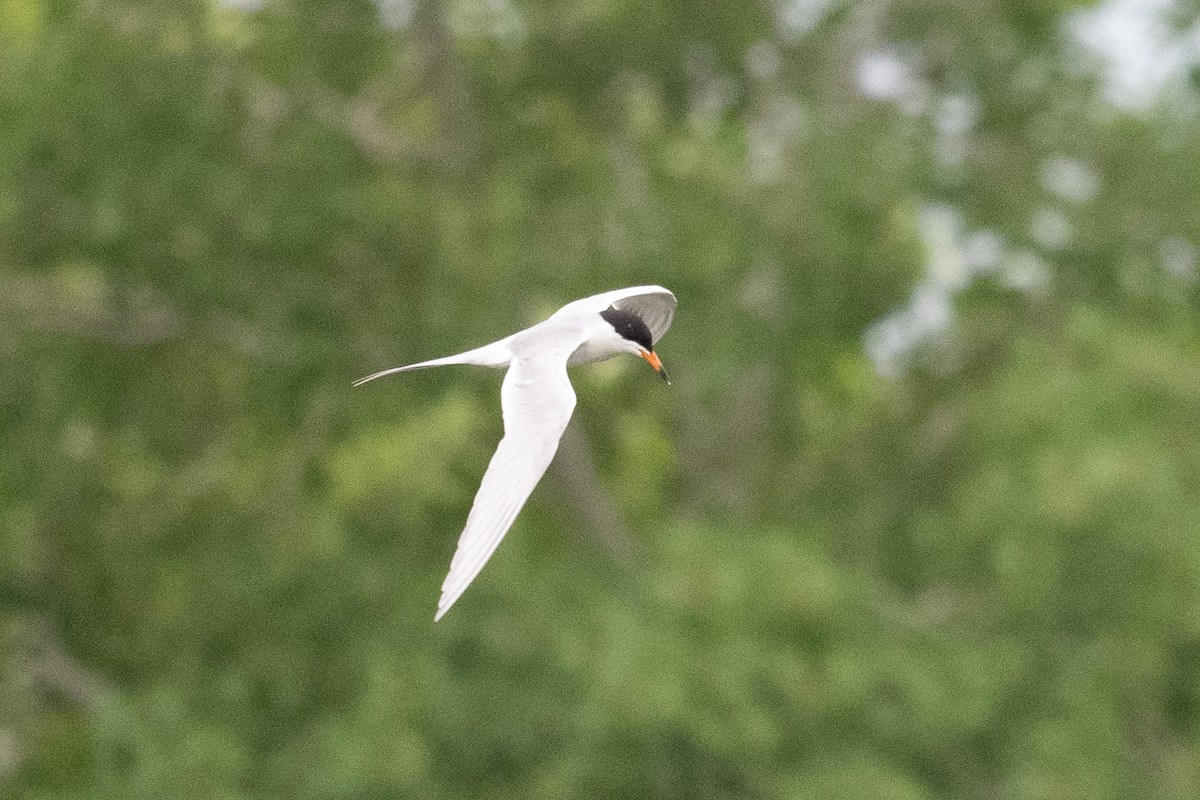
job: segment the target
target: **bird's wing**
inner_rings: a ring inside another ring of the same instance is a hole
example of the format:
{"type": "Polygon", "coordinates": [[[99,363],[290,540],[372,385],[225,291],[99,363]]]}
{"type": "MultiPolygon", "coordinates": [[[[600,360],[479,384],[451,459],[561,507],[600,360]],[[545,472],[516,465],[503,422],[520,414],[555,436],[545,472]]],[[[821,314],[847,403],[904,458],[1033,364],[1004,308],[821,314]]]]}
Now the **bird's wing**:
{"type": "Polygon", "coordinates": [[[660,287],[643,287],[657,290],[629,295],[614,300],[611,304],[617,309],[634,313],[644,321],[651,332],[652,342],[656,344],[668,330],[672,322],[676,306],[676,298],[671,292],[660,287]]]}
{"type": "Polygon", "coordinates": [[[646,285],[610,291],[572,302],[559,311],[558,314],[572,313],[568,309],[590,310],[598,313],[612,306],[618,309],[636,314],[644,321],[650,330],[653,343],[657,343],[667,331],[672,323],[677,301],[672,292],[660,286],[646,285]]]}
{"type": "Polygon", "coordinates": [[[505,433],[484,475],[443,585],[435,620],[440,619],[468,587],[492,555],[551,462],[575,405],[575,394],[567,376],[565,358],[549,354],[534,358],[514,358],[502,385],[501,394],[505,433]]]}

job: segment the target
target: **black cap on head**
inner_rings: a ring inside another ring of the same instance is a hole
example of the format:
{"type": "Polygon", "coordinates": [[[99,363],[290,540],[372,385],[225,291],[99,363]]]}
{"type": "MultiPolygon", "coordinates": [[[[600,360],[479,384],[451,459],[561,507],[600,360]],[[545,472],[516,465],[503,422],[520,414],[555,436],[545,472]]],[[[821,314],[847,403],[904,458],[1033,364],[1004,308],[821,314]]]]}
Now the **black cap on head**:
{"type": "Polygon", "coordinates": [[[610,307],[600,314],[616,331],[621,336],[636,343],[649,352],[653,352],[653,343],[651,333],[645,322],[634,313],[610,307]]]}

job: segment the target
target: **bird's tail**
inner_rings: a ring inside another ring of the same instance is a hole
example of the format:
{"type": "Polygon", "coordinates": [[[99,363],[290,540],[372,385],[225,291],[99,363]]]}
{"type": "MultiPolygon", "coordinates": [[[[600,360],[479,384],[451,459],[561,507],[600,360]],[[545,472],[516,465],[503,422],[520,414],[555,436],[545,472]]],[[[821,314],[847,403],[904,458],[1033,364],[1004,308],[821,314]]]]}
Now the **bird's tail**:
{"type": "Polygon", "coordinates": [[[508,346],[508,338],[458,354],[408,365],[386,369],[355,380],[352,385],[356,387],[378,378],[396,373],[447,365],[473,365],[500,368],[508,366],[512,358],[512,354],[508,346]]]}

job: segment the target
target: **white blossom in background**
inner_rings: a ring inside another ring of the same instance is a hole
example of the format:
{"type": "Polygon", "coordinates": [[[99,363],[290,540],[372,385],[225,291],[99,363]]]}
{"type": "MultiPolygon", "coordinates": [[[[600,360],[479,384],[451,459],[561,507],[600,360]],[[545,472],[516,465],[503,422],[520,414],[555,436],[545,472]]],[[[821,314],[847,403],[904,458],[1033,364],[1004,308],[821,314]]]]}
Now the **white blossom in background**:
{"type": "Polygon", "coordinates": [[[1045,189],[1063,199],[1077,203],[1086,203],[1096,199],[1101,189],[1101,179],[1089,166],[1076,159],[1060,156],[1056,156],[1046,160],[1042,167],[1041,182],[1045,189]]]}
{"type": "Polygon", "coordinates": [[[805,109],[799,100],[791,95],[777,94],[762,101],[762,112],[749,120],[747,126],[747,145],[746,162],[749,180],[760,185],[776,182],[781,178],[786,162],[785,157],[788,145],[803,135],[806,118],[805,109]]]}
{"type": "Polygon", "coordinates": [[[931,204],[921,209],[916,224],[927,254],[926,274],[914,288],[906,304],[883,317],[866,330],[863,340],[864,349],[880,375],[891,376],[901,375],[912,353],[945,333],[954,324],[954,297],[981,275],[990,275],[1002,285],[1014,290],[1031,294],[1043,291],[1049,285],[1050,273],[1046,264],[1038,255],[1027,250],[1009,250],[1003,237],[994,230],[965,231],[961,213],[948,206],[931,204]]]}
{"type": "Polygon", "coordinates": [[[1168,22],[1176,7],[1176,0],[1106,0],[1090,8],[1069,15],[1067,25],[1068,33],[1100,62],[1105,99],[1116,106],[1131,110],[1145,109],[1157,102],[1170,87],[1185,82],[1190,69],[1200,63],[1200,26],[1180,34],[1168,22]]]}
{"type": "Polygon", "coordinates": [[[992,230],[981,230],[967,234],[963,239],[961,245],[964,267],[971,276],[995,271],[1000,264],[1004,253],[1004,240],[1000,234],[992,230]]]}
{"type": "Polygon", "coordinates": [[[1175,236],[1163,240],[1159,247],[1159,258],[1163,269],[1170,274],[1190,283],[1196,281],[1198,255],[1196,246],[1190,241],[1182,237],[1175,236]]]}
{"type": "Polygon", "coordinates": [[[880,374],[894,376],[901,373],[906,359],[918,346],[944,332],[953,321],[952,296],[968,284],[970,276],[960,243],[961,215],[949,206],[928,205],[918,214],[918,228],[928,256],[927,274],[911,292],[908,304],[890,313],[867,329],[864,336],[864,348],[880,374]]]}
{"type": "Polygon", "coordinates": [[[390,29],[395,30],[406,28],[412,23],[416,7],[416,0],[375,0],[379,11],[381,20],[384,26],[390,29]]]}
{"type": "Polygon", "coordinates": [[[782,64],[782,60],[778,49],[774,43],[768,40],[760,39],[749,46],[744,57],[744,62],[747,72],[753,77],[759,80],[771,80],[777,77],[782,64]]]}
{"type": "Polygon", "coordinates": [[[692,122],[707,130],[714,130],[719,119],[738,98],[740,88],[735,79],[721,68],[716,52],[710,45],[695,43],[688,47],[684,59],[684,67],[689,79],[689,111],[692,122]]]}
{"type": "Polygon", "coordinates": [[[1030,294],[1035,294],[1045,289],[1050,283],[1050,272],[1045,262],[1036,254],[1027,250],[1019,250],[1011,254],[1003,263],[998,275],[1000,282],[1009,288],[1030,294]]]}
{"type": "Polygon", "coordinates": [[[1047,250],[1058,250],[1069,244],[1072,236],[1071,226],[1066,216],[1060,209],[1050,206],[1045,206],[1035,212],[1031,221],[1031,238],[1047,250]]]}
{"type": "Polygon", "coordinates": [[[833,8],[834,4],[833,0],[784,0],[776,6],[776,25],[781,35],[788,39],[794,40],[802,38],[817,26],[833,8]]]}
{"type": "Polygon", "coordinates": [[[920,77],[914,64],[899,49],[889,46],[864,53],[859,58],[856,71],[856,82],[860,91],[866,96],[879,101],[893,103],[902,113],[913,116],[923,113],[929,105],[929,88],[920,77]]]}
{"type": "Polygon", "coordinates": [[[967,94],[950,94],[940,99],[933,110],[932,119],[937,136],[935,145],[939,161],[944,165],[950,167],[961,167],[966,161],[968,139],[980,116],[980,104],[976,98],[967,94]]]}

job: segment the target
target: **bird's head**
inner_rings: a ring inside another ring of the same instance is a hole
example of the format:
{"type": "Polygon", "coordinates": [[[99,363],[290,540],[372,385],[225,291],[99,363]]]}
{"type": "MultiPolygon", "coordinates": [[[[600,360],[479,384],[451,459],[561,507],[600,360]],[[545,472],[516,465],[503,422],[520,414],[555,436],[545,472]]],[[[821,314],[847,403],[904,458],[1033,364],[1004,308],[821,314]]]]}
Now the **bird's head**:
{"type": "Polygon", "coordinates": [[[601,317],[611,325],[620,339],[620,346],[626,351],[645,359],[668,384],[670,383],[661,361],[653,349],[653,340],[650,330],[644,321],[634,313],[618,309],[610,307],[601,313],[601,317]]]}

